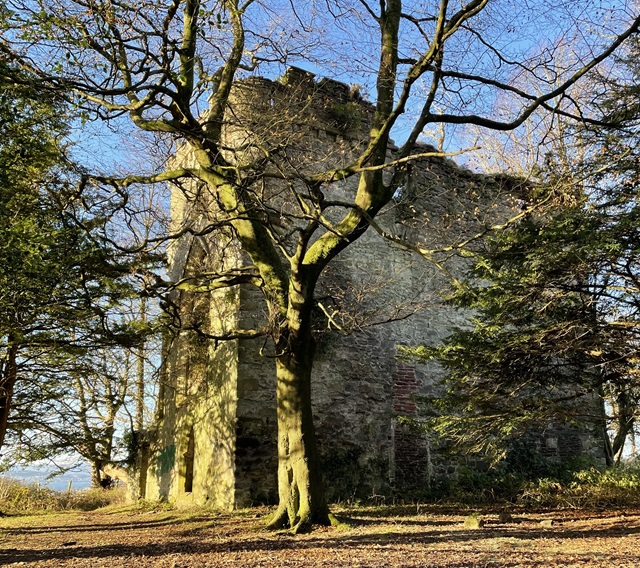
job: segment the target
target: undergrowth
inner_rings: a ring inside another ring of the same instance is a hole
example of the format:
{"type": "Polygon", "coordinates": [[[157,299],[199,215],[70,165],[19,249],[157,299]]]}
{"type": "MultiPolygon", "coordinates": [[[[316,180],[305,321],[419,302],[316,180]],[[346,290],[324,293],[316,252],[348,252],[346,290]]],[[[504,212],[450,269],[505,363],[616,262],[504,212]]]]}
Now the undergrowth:
{"type": "Polygon", "coordinates": [[[640,508],[640,456],[614,467],[606,467],[585,457],[561,462],[544,457],[532,444],[514,442],[502,461],[490,466],[478,456],[467,456],[467,464],[440,470],[439,475],[437,464],[429,483],[414,486],[410,489],[397,487],[378,495],[369,493],[369,498],[346,500],[345,505],[401,506],[412,504],[426,505],[430,504],[455,508],[465,508],[477,506],[490,507],[519,507],[531,510],[536,509],[572,508],[590,510],[625,508],[640,508]]]}
{"type": "Polygon", "coordinates": [[[530,506],[555,507],[568,507],[586,509],[602,509],[624,507],[634,508],[640,506],[640,461],[634,464],[624,465],[615,468],[599,469],[594,467],[584,470],[573,472],[570,480],[563,482],[548,478],[544,478],[528,482],[518,496],[519,503],[530,506]]]}
{"type": "Polygon", "coordinates": [[[551,462],[522,463],[517,467],[506,463],[486,470],[461,466],[451,475],[434,480],[430,486],[418,491],[415,496],[422,501],[467,505],[513,504],[527,508],[578,508],[582,509],[635,508],[640,507],[640,459],[611,468],[597,467],[584,462],[558,464],[551,462]]]}
{"type": "MultiPolygon", "coordinates": [[[[540,463],[523,467],[503,466],[485,470],[463,466],[458,467],[455,473],[432,481],[429,486],[385,496],[377,495],[370,500],[378,507],[412,503],[437,504],[455,507],[480,506],[516,506],[529,509],[570,508],[590,510],[624,508],[640,508],[640,458],[632,462],[613,468],[602,468],[576,463],[571,467],[566,464],[540,463]]],[[[27,514],[71,510],[89,511],[108,506],[124,505],[126,498],[126,488],[57,491],[35,484],[25,484],[12,478],[0,477],[0,514],[27,514]]],[[[162,504],[140,501],[136,507],[157,509],[162,504]]],[[[367,499],[342,503],[346,506],[367,503],[367,499]]]]}
{"type": "Polygon", "coordinates": [[[7,514],[30,514],[42,512],[72,510],[79,510],[88,511],[111,505],[121,504],[125,502],[126,494],[126,489],[121,487],[112,489],[93,488],[89,489],[68,491],[56,491],[38,484],[27,484],[11,478],[0,477],[0,512],[7,514]]]}

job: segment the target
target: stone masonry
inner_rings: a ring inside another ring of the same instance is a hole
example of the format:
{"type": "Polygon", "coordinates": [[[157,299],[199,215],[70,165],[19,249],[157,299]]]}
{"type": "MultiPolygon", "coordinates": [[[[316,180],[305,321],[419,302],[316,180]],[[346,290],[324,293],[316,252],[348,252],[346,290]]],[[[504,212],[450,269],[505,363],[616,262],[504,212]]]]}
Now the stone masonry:
{"type": "MultiPolygon", "coordinates": [[[[439,295],[448,283],[446,272],[370,230],[331,264],[319,284],[317,300],[321,326],[317,330],[318,345],[312,380],[314,414],[330,499],[380,495],[394,487],[414,487],[427,484],[438,467],[446,467],[430,448],[428,435],[408,425],[404,419],[420,420],[419,396],[432,397],[437,394],[438,368],[397,359],[399,345],[437,344],[456,326],[464,326],[468,315],[443,305],[439,295]]],[[[150,457],[146,498],[210,505],[226,509],[277,500],[275,369],[264,340],[237,340],[218,342],[201,339],[185,332],[167,341],[156,453],[150,457]]],[[[235,84],[226,132],[230,148],[248,148],[227,158],[238,165],[256,159],[251,149],[266,131],[273,146],[292,148],[281,167],[314,171],[347,160],[363,144],[373,108],[345,84],[326,79],[316,81],[311,74],[291,68],[280,82],[254,77],[235,84]]],[[[444,158],[417,158],[411,165],[393,203],[379,217],[380,226],[389,233],[430,248],[446,248],[503,214],[518,197],[510,180],[475,174],[444,158]]],[[[185,317],[197,319],[204,328],[220,330],[256,326],[265,319],[262,297],[255,290],[242,286],[204,293],[176,292],[173,300],[185,317]]],[[[214,236],[184,236],[171,246],[170,277],[176,283],[202,272],[242,268],[245,258],[230,234],[218,231],[214,236]]],[[[215,203],[196,188],[174,188],[172,211],[174,229],[190,223],[195,227],[215,219],[215,203]]],[[[281,183],[262,179],[255,189],[265,193],[270,219],[291,206],[281,183]]],[[[336,184],[330,197],[336,200],[355,191],[355,178],[336,184]]],[[[445,254],[440,259],[449,272],[463,271],[464,261],[445,254]]],[[[575,453],[587,448],[588,437],[574,431],[575,453]]],[[[191,156],[184,150],[175,159],[188,165],[191,156]]],[[[433,150],[425,145],[417,153],[433,150]]]]}

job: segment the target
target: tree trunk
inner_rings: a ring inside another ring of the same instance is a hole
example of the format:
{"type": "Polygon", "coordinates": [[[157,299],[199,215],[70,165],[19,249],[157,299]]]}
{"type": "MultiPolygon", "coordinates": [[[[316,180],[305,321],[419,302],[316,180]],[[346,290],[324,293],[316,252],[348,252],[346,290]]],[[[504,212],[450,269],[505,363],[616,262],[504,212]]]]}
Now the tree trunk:
{"type": "Polygon", "coordinates": [[[296,533],[309,530],[312,524],[330,525],[332,520],[327,507],[313,421],[311,398],[311,377],[315,346],[311,330],[311,317],[315,279],[298,274],[291,277],[289,289],[286,322],[277,346],[281,355],[276,360],[277,385],[276,390],[278,437],[278,475],[279,505],[268,525],[271,529],[289,527],[296,533]]]}
{"type": "Polygon", "coordinates": [[[95,461],[91,461],[91,480],[93,488],[101,488],[102,486],[101,481],[102,483],[102,463],[94,460],[95,461]]]}
{"type": "Polygon", "coordinates": [[[629,397],[626,391],[623,389],[609,398],[612,409],[611,425],[607,423],[605,401],[601,390],[603,420],[604,424],[603,427],[605,454],[605,458],[607,467],[618,466],[621,461],[625,444],[629,434],[633,435],[635,420],[635,404],[629,397]],[[608,429],[613,429],[613,436],[612,438],[608,429]]]}
{"type": "Polygon", "coordinates": [[[276,360],[277,376],[278,457],[279,506],[269,525],[272,528],[290,527],[295,533],[309,530],[313,523],[327,525],[331,523],[325,496],[312,416],[310,381],[314,350],[313,339],[309,333],[308,337],[296,339],[295,345],[289,345],[289,352],[276,360]]]}
{"type": "MultiPolygon", "coordinates": [[[[135,401],[136,406],[135,421],[135,429],[140,437],[144,426],[145,402],[145,363],[146,347],[145,342],[143,339],[136,350],[137,367],[136,370],[136,378],[135,401]]],[[[146,300],[144,297],[140,299],[139,314],[139,320],[145,326],[147,322],[146,311],[146,300]]]]}
{"type": "Polygon", "coordinates": [[[612,448],[614,465],[619,465],[621,461],[625,444],[630,432],[633,432],[635,413],[636,410],[634,401],[632,401],[622,386],[613,403],[614,411],[615,434],[612,443],[612,448]]]}
{"type": "Polygon", "coordinates": [[[8,418],[15,385],[17,378],[17,354],[18,346],[10,342],[7,347],[5,359],[2,363],[2,367],[0,377],[0,448],[2,448],[6,434],[8,423],[8,418]]]}

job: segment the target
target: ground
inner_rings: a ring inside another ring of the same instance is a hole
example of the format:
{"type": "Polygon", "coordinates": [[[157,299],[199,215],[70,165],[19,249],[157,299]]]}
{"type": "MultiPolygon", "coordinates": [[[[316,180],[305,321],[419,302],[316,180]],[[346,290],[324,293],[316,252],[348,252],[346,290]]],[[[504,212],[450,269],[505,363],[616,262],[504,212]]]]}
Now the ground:
{"type": "Polygon", "coordinates": [[[272,567],[352,566],[357,567],[546,567],[640,567],[640,511],[590,512],[570,511],[538,513],[511,510],[512,518],[499,517],[499,511],[480,511],[485,526],[476,529],[464,527],[468,511],[409,506],[400,508],[357,508],[338,511],[349,526],[339,528],[318,528],[309,534],[298,536],[263,531],[261,524],[264,509],[251,509],[232,514],[218,514],[206,511],[118,509],[0,518],[0,565],[51,567],[149,567],[174,568],[267,566],[272,567]]]}

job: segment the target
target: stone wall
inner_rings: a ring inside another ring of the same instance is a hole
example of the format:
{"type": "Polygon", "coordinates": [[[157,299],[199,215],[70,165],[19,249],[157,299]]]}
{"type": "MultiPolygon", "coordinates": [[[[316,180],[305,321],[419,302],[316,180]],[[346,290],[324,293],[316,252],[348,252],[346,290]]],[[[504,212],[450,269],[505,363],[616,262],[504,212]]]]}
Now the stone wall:
{"type": "MultiPolygon", "coordinates": [[[[433,365],[408,364],[397,360],[398,345],[434,345],[447,336],[453,327],[466,325],[468,314],[443,305],[440,295],[452,275],[463,273],[467,262],[455,255],[456,245],[482,232],[486,226],[503,217],[515,208],[519,193],[512,180],[477,175],[444,158],[422,157],[412,161],[392,203],[377,218],[380,230],[424,248],[441,250],[433,255],[438,267],[371,230],[337,257],[325,271],[318,286],[317,350],[312,379],[313,411],[330,499],[379,495],[394,487],[416,487],[429,483],[439,463],[424,432],[409,425],[405,419],[420,419],[417,396],[437,396],[439,370],[433,365]]],[[[149,470],[149,497],[211,504],[223,508],[275,501],[277,493],[275,366],[268,342],[261,340],[210,341],[191,332],[178,335],[167,347],[164,393],[157,451],[149,470]]],[[[346,163],[362,145],[374,109],[348,86],[331,80],[315,81],[313,75],[291,68],[279,83],[255,77],[235,84],[225,127],[227,161],[239,166],[259,159],[266,148],[282,159],[271,166],[294,177],[296,171],[310,172],[346,163]]],[[[186,283],[172,297],[182,316],[205,329],[255,328],[265,322],[264,304],[259,291],[244,286],[205,294],[190,291],[189,285],[199,285],[198,270],[243,267],[245,259],[229,234],[186,236],[171,246],[171,278],[186,283]]],[[[188,223],[201,228],[216,221],[216,202],[199,191],[197,187],[175,189],[171,208],[175,230],[188,223]]],[[[254,188],[262,197],[264,220],[285,235],[297,222],[288,215],[296,206],[286,185],[265,175],[254,188]]],[[[326,187],[326,198],[339,201],[354,195],[358,179],[352,178],[326,187]]],[[[188,163],[192,158],[183,150],[176,159],[188,163]]],[[[434,151],[430,146],[418,146],[416,154],[434,151]]],[[[326,215],[334,219],[344,212],[337,209],[326,215]]]]}
{"type": "MultiPolygon", "coordinates": [[[[190,186],[173,190],[171,206],[172,230],[175,234],[188,225],[191,231],[173,242],[169,249],[169,278],[176,286],[168,299],[167,308],[184,330],[166,340],[160,399],[158,403],[159,421],[154,455],[150,459],[147,480],[147,499],[169,499],[179,505],[207,504],[220,509],[231,509],[234,505],[235,484],[234,465],[236,450],[235,418],[237,405],[238,341],[214,342],[196,332],[221,333],[236,326],[240,311],[240,291],[232,287],[202,293],[207,281],[201,274],[220,272],[240,266],[242,255],[229,231],[216,231],[216,240],[208,237],[207,226],[216,221],[211,201],[198,187],[190,186]]],[[[192,156],[183,149],[175,158],[176,165],[192,167],[192,156]]]]}

